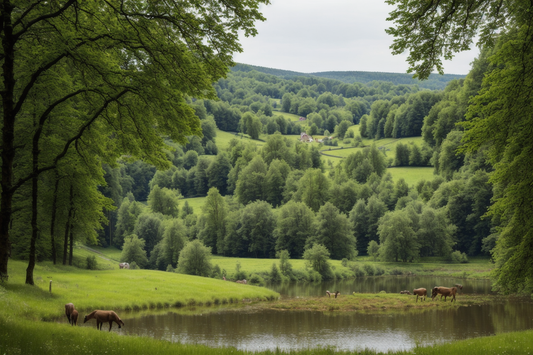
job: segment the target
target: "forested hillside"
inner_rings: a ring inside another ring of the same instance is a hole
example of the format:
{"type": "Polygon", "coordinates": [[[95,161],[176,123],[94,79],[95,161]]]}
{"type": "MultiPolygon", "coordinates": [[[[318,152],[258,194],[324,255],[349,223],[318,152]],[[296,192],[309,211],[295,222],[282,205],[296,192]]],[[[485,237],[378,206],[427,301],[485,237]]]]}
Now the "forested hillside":
{"type": "MultiPolygon", "coordinates": [[[[411,262],[425,256],[437,256],[456,261],[466,261],[468,256],[488,255],[495,242],[494,225],[490,219],[483,219],[494,193],[488,181],[489,171],[484,150],[467,154],[457,153],[463,133],[457,123],[464,120],[468,98],[478,93],[487,63],[484,56],[477,61],[466,79],[452,80],[443,91],[424,90],[417,86],[380,81],[348,84],[337,80],[314,77],[283,78],[256,71],[233,71],[214,85],[219,100],[189,100],[189,104],[200,120],[203,137],[189,136],[187,145],[180,145],[167,138],[166,156],[172,165],[166,170],[159,170],[144,162],[123,157],[116,166],[104,164],[106,186],[99,186],[97,193],[112,203],[104,211],[107,221],[94,239],[86,231],[98,229],[99,223],[83,223],[83,202],[69,196],[69,189],[54,190],[53,180],[43,188],[41,223],[48,227],[52,211],[45,208],[53,192],[57,194],[54,240],[44,227],[37,250],[39,259],[50,259],[52,246],[67,253],[70,239],[59,236],[71,235],[75,241],[112,245],[123,249],[123,258],[142,267],[171,270],[177,267],[180,252],[189,240],[198,239],[216,255],[271,258],[286,250],[291,258],[303,258],[305,252],[318,244],[333,259],[352,259],[359,255],[371,254],[387,261],[411,262]],[[388,170],[407,166],[434,170],[433,178],[409,184],[403,179],[393,179],[388,170]],[[326,166],[322,153],[332,147],[349,148],[337,164],[326,166]],[[192,209],[186,198],[205,196],[202,210],[192,209]],[[384,138],[395,141],[393,153],[382,151],[380,142],[384,138]],[[217,132],[232,132],[219,139],[217,132]],[[72,205],[79,213],[68,214],[72,205]]],[[[14,237],[13,256],[27,258],[28,225],[23,218],[15,218],[12,229],[14,237]]],[[[329,269],[322,277],[333,277],[329,269]]]]}
{"type": "Polygon", "coordinates": [[[293,79],[299,77],[318,77],[337,80],[348,84],[359,83],[367,84],[376,81],[381,81],[390,82],[396,85],[402,84],[413,85],[417,85],[421,88],[427,89],[438,90],[444,89],[448,82],[458,79],[463,79],[466,75],[446,74],[441,75],[437,74],[431,74],[427,80],[421,80],[414,78],[412,74],[400,73],[374,72],[346,71],[331,71],[323,72],[305,73],[276,69],[243,64],[236,64],[231,71],[242,71],[246,72],[255,71],[276,76],[287,79],[293,79]]]}

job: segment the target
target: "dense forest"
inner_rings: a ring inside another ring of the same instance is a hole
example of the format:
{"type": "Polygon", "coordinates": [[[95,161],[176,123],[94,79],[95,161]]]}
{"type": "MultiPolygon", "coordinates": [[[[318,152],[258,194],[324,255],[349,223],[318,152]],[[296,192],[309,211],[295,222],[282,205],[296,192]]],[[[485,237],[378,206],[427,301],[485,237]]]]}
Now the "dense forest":
{"type": "MultiPolygon", "coordinates": [[[[323,246],[332,259],[353,259],[360,255],[372,255],[386,261],[414,262],[421,257],[434,256],[457,262],[467,262],[468,256],[489,255],[495,243],[497,222],[484,218],[494,193],[488,181],[491,168],[486,162],[485,150],[457,154],[463,134],[462,128],[468,100],[480,90],[482,77],[488,66],[485,54],[474,63],[471,73],[466,78],[450,80],[444,90],[421,89],[418,85],[398,84],[382,81],[349,84],[333,79],[306,76],[289,79],[256,71],[233,70],[214,85],[218,100],[188,98],[188,104],[200,120],[203,136],[189,135],[184,145],[166,138],[166,158],[172,163],[168,169],[157,169],[151,164],[124,155],[116,164],[103,164],[101,169],[71,171],[73,179],[64,183],[57,173],[46,175],[40,180],[38,260],[61,259],[61,250],[64,263],[72,262],[72,244],[78,242],[123,248],[125,261],[133,261],[142,268],[176,269],[180,253],[188,241],[198,239],[215,254],[227,256],[273,258],[285,250],[293,258],[303,258],[306,251],[317,245],[323,246]],[[410,186],[402,179],[394,180],[387,169],[392,166],[433,166],[435,178],[410,186]],[[320,151],[327,145],[358,147],[338,164],[326,167],[320,151]],[[393,158],[387,157],[378,147],[379,139],[423,136],[423,145],[397,143],[393,158]],[[207,196],[202,211],[192,209],[186,198],[207,196]],[[216,142],[219,130],[236,133],[223,147],[216,142]],[[324,139],[321,143],[300,142],[301,132],[324,139]]],[[[27,259],[31,227],[27,222],[29,206],[23,202],[12,221],[13,257],[27,259]]]]}
{"type": "Polygon", "coordinates": [[[323,72],[305,73],[283,70],[243,64],[237,64],[231,69],[234,71],[242,71],[246,72],[255,71],[280,77],[286,79],[293,79],[299,77],[318,77],[337,80],[349,84],[360,83],[365,84],[377,81],[389,82],[397,85],[401,84],[414,85],[424,89],[440,90],[444,89],[447,83],[452,80],[464,78],[464,75],[445,74],[441,75],[437,74],[431,74],[427,80],[414,79],[412,75],[405,73],[370,72],[354,71],[333,71],[323,72]]]}

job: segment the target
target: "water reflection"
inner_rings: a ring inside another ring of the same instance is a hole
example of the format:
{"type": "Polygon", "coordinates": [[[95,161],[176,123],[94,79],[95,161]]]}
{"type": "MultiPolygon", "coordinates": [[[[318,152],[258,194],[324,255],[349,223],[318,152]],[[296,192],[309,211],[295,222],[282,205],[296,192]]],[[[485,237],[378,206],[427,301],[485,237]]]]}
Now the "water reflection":
{"type": "MultiPolygon", "coordinates": [[[[112,328],[119,333],[152,337],[176,342],[206,345],[212,347],[234,347],[241,350],[257,351],[281,349],[285,351],[321,347],[330,347],[340,350],[354,351],[368,348],[380,351],[412,349],[416,344],[425,345],[494,334],[504,332],[533,329],[533,304],[531,299],[508,299],[488,305],[461,307],[461,298],[459,293],[457,307],[442,309],[436,307],[429,310],[377,314],[295,311],[257,310],[249,307],[238,310],[223,309],[204,314],[189,315],[170,312],[156,315],[152,314],[132,319],[122,314],[126,326],[120,330],[112,328]]],[[[383,290],[389,293],[421,287],[430,289],[436,285],[450,286],[458,282],[464,285],[462,293],[490,294],[490,282],[483,280],[476,281],[424,276],[416,277],[383,277],[359,279],[334,283],[312,284],[289,284],[268,286],[286,297],[317,296],[325,297],[325,290],[339,290],[345,297],[352,292],[378,292],[383,290]]]]}
{"type": "Polygon", "coordinates": [[[354,292],[361,293],[378,293],[382,291],[389,293],[398,293],[403,290],[408,290],[411,292],[416,288],[425,288],[429,291],[435,286],[444,286],[451,287],[456,284],[463,284],[463,289],[458,293],[477,294],[491,294],[491,284],[489,280],[464,280],[460,278],[447,278],[431,276],[385,276],[383,277],[367,277],[348,280],[306,284],[300,283],[289,283],[268,285],[267,287],[272,289],[279,293],[284,297],[312,296],[310,297],[322,296],[326,294],[326,290],[333,291],[339,290],[344,295],[354,292]]]}
{"type": "Polygon", "coordinates": [[[436,309],[420,313],[368,314],[355,313],[345,314],[302,311],[285,311],[265,310],[260,312],[252,311],[223,311],[216,313],[189,316],[171,313],[128,320],[122,331],[128,334],[149,336],[174,342],[201,344],[213,347],[222,347],[229,346],[244,350],[256,351],[270,349],[292,350],[319,347],[332,347],[338,350],[356,350],[371,348],[380,351],[412,349],[416,344],[430,344],[493,334],[503,331],[513,331],[533,328],[533,308],[530,303],[518,303],[506,302],[500,304],[464,307],[442,310],[436,309]]]}

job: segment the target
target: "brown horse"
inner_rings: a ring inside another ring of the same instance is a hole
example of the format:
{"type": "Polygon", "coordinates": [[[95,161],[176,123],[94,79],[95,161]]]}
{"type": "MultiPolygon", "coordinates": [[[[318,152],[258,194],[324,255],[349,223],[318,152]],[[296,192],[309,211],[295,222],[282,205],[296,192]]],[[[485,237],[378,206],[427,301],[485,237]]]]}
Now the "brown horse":
{"type": "Polygon", "coordinates": [[[67,317],[69,324],[71,324],[71,316],[73,312],[74,310],[75,312],[75,308],[73,304],[74,303],[67,303],[69,304],[65,304],[65,313],[67,317]]]}
{"type": "Polygon", "coordinates": [[[78,311],[74,309],[71,314],[70,317],[70,322],[72,326],[77,326],[78,316],[78,311]]]}
{"type": "Polygon", "coordinates": [[[441,301],[443,296],[444,296],[446,303],[446,299],[448,296],[452,297],[451,302],[456,301],[455,295],[456,297],[457,288],[455,287],[450,288],[444,287],[434,287],[432,290],[432,301],[437,295],[441,294],[441,301]]]}
{"type": "Polygon", "coordinates": [[[113,321],[117,323],[119,328],[121,328],[121,325],[124,325],[124,323],[114,311],[95,310],[89,314],[84,317],[84,323],[91,319],[95,318],[97,322],[97,329],[101,330],[104,322],[109,322],[109,331],[111,330],[113,321]]]}
{"type": "Polygon", "coordinates": [[[419,296],[421,300],[421,301],[426,299],[427,295],[427,290],[424,288],[413,289],[413,295],[415,295],[417,296],[416,301],[417,303],[419,296]]]}

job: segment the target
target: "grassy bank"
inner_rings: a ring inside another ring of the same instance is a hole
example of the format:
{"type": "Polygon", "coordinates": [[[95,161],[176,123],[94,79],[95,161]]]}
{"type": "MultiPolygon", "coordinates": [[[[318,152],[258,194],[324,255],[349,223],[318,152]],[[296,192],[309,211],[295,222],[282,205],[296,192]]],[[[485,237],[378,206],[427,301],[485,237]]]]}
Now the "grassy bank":
{"type": "Polygon", "coordinates": [[[26,263],[19,261],[10,261],[9,267],[10,281],[1,288],[0,307],[4,316],[20,317],[32,320],[47,320],[63,315],[65,303],[73,303],[81,313],[98,309],[112,309],[118,311],[136,311],[150,309],[159,309],[191,305],[204,306],[242,302],[243,299],[260,300],[273,300],[279,296],[276,292],[263,288],[218,280],[174,273],[148,270],[86,270],[65,266],[55,266],[50,263],[37,264],[35,271],[35,286],[24,285],[26,263]],[[50,281],[52,281],[52,293],[48,292],[50,281]]]}
{"type": "Polygon", "coordinates": [[[448,297],[447,301],[438,299],[431,301],[431,291],[429,297],[423,302],[420,298],[417,302],[415,295],[410,295],[383,293],[374,294],[364,293],[356,293],[344,295],[339,295],[338,298],[318,297],[296,298],[288,298],[282,299],[266,304],[262,304],[257,307],[285,310],[303,310],[329,312],[354,312],[377,313],[412,310],[428,310],[437,307],[444,309],[463,306],[479,305],[494,301],[497,297],[486,295],[457,295],[456,300],[460,298],[460,303],[454,302],[448,297]]]}
{"type": "MultiPolygon", "coordinates": [[[[354,277],[354,270],[358,269],[358,272],[365,272],[365,265],[369,265],[376,269],[382,269],[385,275],[389,274],[396,275],[427,275],[482,279],[489,279],[491,271],[495,265],[487,258],[476,257],[470,259],[469,263],[453,263],[445,261],[439,258],[425,258],[421,262],[407,263],[397,263],[373,261],[371,257],[357,257],[355,261],[350,261],[344,266],[340,260],[329,260],[337,277],[344,278],[349,278],[354,277]]],[[[235,272],[236,265],[240,262],[241,270],[249,275],[254,274],[268,274],[272,269],[272,264],[275,263],[279,268],[279,259],[232,258],[217,256],[212,257],[212,264],[219,266],[221,270],[225,270],[230,275],[235,272]]],[[[294,270],[305,273],[306,269],[306,264],[304,259],[291,259],[290,262],[294,270]]]]}

